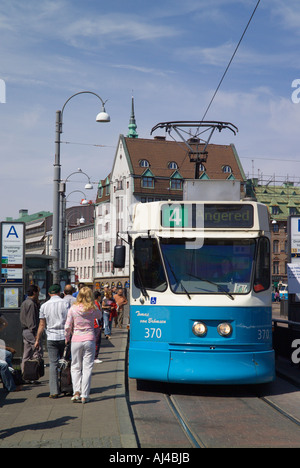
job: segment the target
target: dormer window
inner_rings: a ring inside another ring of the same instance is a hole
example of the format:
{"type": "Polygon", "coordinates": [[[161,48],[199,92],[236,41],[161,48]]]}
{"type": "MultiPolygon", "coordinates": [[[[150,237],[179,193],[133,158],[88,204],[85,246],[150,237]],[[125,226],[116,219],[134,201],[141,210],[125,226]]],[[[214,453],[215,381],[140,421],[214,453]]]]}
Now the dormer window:
{"type": "Polygon", "coordinates": [[[176,162],[172,161],[168,163],[168,169],[178,169],[178,166],[176,162]]]}
{"type": "Polygon", "coordinates": [[[183,188],[183,179],[180,173],[176,170],[171,176],[170,181],[170,189],[173,190],[182,190],[183,188]]]}
{"type": "Polygon", "coordinates": [[[141,186],[144,188],[154,188],[154,184],[155,184],[154,180],[154,176],[150,169],[147,169],[142,175],[141,182],[141,186]]]}
{"type": "Polygon", "coordinates": [[[149,162],[147,160],[143,159],[144,160],[140,160],[139,163],[140,167],[146,168],[150,166],[149,162]]]}
{"type": "Polygon", "coordinates": [[[223,169],[223,173],[228,173],[228,174],[232,173],[232,169],[229,165],[225,165],[224,167],[223,165],[222,171],[223,169]]]}

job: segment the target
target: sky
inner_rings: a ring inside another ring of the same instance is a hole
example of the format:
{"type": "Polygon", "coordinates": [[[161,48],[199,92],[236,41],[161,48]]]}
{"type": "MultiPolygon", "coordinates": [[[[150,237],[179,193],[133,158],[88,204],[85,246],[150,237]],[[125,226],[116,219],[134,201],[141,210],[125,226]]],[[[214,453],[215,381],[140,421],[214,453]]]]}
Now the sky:
{"type": "MultiPolygon", "coordinates": [[[[55,149],[55,125],[56,113],[70,97],[81,91],[95,92],[105,102],[112,121],[108,124],[96,123],[95,119],[102,106],[100,100],[92,94],[77,95],[64,108],[61,150],[62,179],[67,179],[67,206],[77,205],[82,197],[95,200],[97,182],[108,175],[111,170],[119,135],[128,133],[132,94],[135,101],[135,113],[139,138],[152,138],[151,129],[159,122],[185,120],[200,121],[204,114],[256,5],[257,0],[141,0],[26,0],[0,0],[0,189],[1,193],[0,220],[10,217],[17,218],[21,209],[28,209],[29,214],[53,210],[53,169],[55,149]],[[79,167],[95,183],[93,191],[86,191],[87,176],[78,172],[79,167]]],[[[237,136],[226,129],[212,139],[212,143],[235,145],[246,175],[284,182],[285,178],[300,184],[300,4],[299,0],[261,0],[256,12],[221,86],[206,116],[206,120],[233,122],[239,129],[237,136]]]]}

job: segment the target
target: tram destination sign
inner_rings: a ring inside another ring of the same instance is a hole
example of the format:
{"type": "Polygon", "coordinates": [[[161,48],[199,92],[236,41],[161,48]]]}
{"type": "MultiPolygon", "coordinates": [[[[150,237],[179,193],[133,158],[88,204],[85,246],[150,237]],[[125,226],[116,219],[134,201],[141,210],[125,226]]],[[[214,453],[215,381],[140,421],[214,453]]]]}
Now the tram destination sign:
{"type": "Polygon", "coordinates": [[[169,203],[161,206],[161,226],[167,228],[197,228],[214,229],[237,228],[248,229],[253,227],[253,206],[249,204],[220,204],[196,203],[192,204],[178,203],[169,203]]]}

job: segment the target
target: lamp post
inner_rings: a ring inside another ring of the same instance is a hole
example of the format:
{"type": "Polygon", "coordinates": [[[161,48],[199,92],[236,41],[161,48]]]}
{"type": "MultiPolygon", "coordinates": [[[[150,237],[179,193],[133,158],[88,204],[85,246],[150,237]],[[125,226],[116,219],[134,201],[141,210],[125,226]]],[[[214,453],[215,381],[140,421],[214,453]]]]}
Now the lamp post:
{"type": "MultiPolygon", "coordinates": [[[[85,190],[93,190],[93,185],[91,184],[90,177],[78,167],[78,170],[73,172],[64,180],[60,182],[59,187],[60,210],[59,213],[59,250],[60,254],[59,265],[59,269],[65,268],[65,261],[64,248],[65,242],[64,238],[65,228],[65,220],[66,198],[66,184],[72,175],[77,174],[81,174],[85,175],[89,182],[85,186],[85,190]]],[[[82,193],[84,192],[78,191],[82,193]]],[[[73,193],[75,192],[70,192],[73,193]]]]}
{"type": "MultiPolygon", "coordinates": [[[[62,205],[63,217],[63,225],[61,226],[62,230],[62,242],[60,245],[60,260],[61,264],[60,267],[67,269],[68,267],[68,259],[69,241],[68,237],[69,229],[69,224],[70,218],[75,215],[73,211],[68,218],[66,215],[66,208],[67,198],[74,193],[80,193],[85,197],[81,200],[80,205],[84,207],[90,205],[91,202],[88,201],[86,196],[84,192],[80,190],[75,190],[69,193],[68,197],[64,197],[62,205]]],[[[81,213],[81,215],[79,220],[79,224],[85,224],[85,219],[81,213]]]]}
{"type": "Polygon", "coordinates": [[[59,223],[60,201],[61,166],[60,161],[60,136],[62,132],[63,114],[66,105],[72,98],[81,94],[91,94],[96,96],[102,103],[102,110],[96,117],[96,121],[104,123],[110,122],[110,117],[105,110],[105,103],[99,95],[90,91],[82,91],[71,96],[64,104],[61,110],[56,111],[56,120],[55,143],[55,158],[54,167],[53,190],[53,234],[52,245],[53,267],[53,283],[59,283],[60,254],[59,245],[59,223]]]}

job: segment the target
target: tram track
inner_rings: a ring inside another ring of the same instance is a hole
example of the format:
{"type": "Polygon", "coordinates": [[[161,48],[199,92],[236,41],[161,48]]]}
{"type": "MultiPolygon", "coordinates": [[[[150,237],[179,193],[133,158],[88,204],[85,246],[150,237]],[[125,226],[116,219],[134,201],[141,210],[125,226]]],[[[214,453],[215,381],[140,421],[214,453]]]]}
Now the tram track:
{"type": "MultiPolygon", "coordinates": [[[[268,405],[287,419],[294,423],[296,426],[300,427],[300,415],[299,418],[298,418],[290,414],[278,405],[275,403],[269,398],[265,396],[262,396],[258,395],[258,399],[259,398],[268,405]]],[[[278,378],[293,386],[299,390],[300,392],[300,388],[298,382],[293,378],[281,372],[276,371],[277,378],[278,378]]]]}
{"type": "MultiPolygon", "coordinates": [[[[233,405],[238,408],[240,404],[248,407],[247,411],[241,414],[240,417],[246,421],[243,427],[244,433],[251,432],[251,420],[261,413],[261,425],[272,426],[271,420],[275,420],[278,427],[289,427],[289,431],[294,434],[296,442],[298,438],[298,447],[300,444],[300,415],[294,415],[288,412],[284,407],[284,403],[281,405],[272,400],[272,394],[263,396],[254,392],[251,398],[250,394],[253,392],[245,389],[240,393],[235,394],[232,388],[233,405]],[[262,402],[264,408],[260,407],[262,402]],[[293,431],[291,423],[295,428],[293,431]],[[251,403],[248,402],[250,397],[251,403]],[[250,421],[248,426],[247,420],[250,421]]],[[[185,400],[179,395],[164,394],[176,419],[182,430],[194,448],[209,448],[222,445],[215,444],[215,442],[206,438],[205,429],[203,428],[208,426],[210,430],[214,423],[209,424],[199,418],[199,424],[195,422],[194,415],[191,415],[185,406],[185,400]]],[[[216,428],[219,424],[219,416],[220,412],[217,404],[214,412],[215,401],[216,397],[220,399],[219,407],[222,406],[222,399],[226,405],[222,392],[218,396],[218,389],[215,394],[212,394],[212,398],[207,407],[213,419],[216,414],[216,428]]],[[[271,446],[275,447],[285,445],[280,439],[280,435],[275,443],[266,435],[264,442],[258,437],[250,442],[249,446],[263,446],[267,447],[271,446]]],[[[224,447],[232,447],[239,446],[240,442],[235,442],[239,439],[234,431],[230,432],[230,420],[228,433],[224,439],[224,447]]],[[[195,397],[194,406],[201,406],[203,400],[201,395],[190,395],[191,400],[195,397]]],[[[220,424],[224,426],[224,432],[226,432],[227,420],[226,422],[226,412],[220,424]]],[[[243,448],[248,446],[248,443],[242,443],[243,448]]],[[[207,409],[204,408],[204,413],[208,413],[207,409]]],[[[230,392],[227,397],[231,398],[230,392]]],[[[289,441],[285,443],[289,446],[289,441]]],[[[220,431],[217,429],[216,434],[220,431]]],[[[295,441],[291,442],[292,446],[295,441]]],[[[237,421],[239,416],[237,413],[237,421]]]]}
{"type": "Polygon", "coordinates": [[[164,394],[166,395],[164,395],[175,417],[182,429],[188,439],[194,448],[207,448],[203,441],[198,437],[189,426],[189,424],[185,419],[185,418],[177,404],[172,395],[164,394]]]}
{"type": "Polygon", "coordinates": [[[257,397],[259,398],[273,409],[290,421],[299,427],[300,427],[300,420],[294,417],[281,408],[269,399],[266,397],[257,397]]]}
{"type": "Polygon", "coordinates": [[[162,448],[166,447],[187,448],[280,448],[300,447],[300,389],[278,377],[277,382],[256,389],[252,386],[193,386],[177,384],[167,384],[148,382],[131,383],[131,390],[132,412],[140,447],[162,448]]]}

